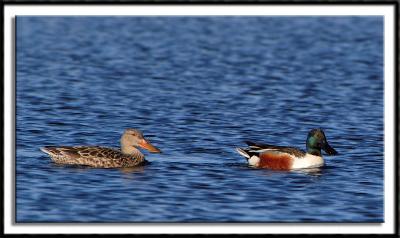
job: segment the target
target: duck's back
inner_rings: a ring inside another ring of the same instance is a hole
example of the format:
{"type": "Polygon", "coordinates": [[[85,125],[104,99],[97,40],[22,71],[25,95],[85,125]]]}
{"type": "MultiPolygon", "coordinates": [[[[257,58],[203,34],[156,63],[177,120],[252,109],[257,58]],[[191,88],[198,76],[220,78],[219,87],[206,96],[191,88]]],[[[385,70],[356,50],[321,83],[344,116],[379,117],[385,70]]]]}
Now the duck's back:
{"type": "Polygon", "coordinates": [[[116,149],[106,147],[92,146],[59,146],[55,147],[50,146],[46,147],[42,147],[41,150],[49,155],[55,163],[64,164],[69,164],[84,165],[94,167],[110,168],[115,167],[129,167],[138,165],[144,162],[144,158],[134,158],[133,156],[124,154],[120,151],[116,149]]]}

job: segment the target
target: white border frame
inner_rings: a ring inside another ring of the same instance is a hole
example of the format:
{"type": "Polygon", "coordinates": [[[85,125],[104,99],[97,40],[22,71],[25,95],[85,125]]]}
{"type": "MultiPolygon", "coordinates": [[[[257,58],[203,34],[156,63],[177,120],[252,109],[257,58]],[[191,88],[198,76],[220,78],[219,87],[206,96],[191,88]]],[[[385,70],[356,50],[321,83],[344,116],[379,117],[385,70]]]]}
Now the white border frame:
{"type": "Polygon", "coordinates": [[[395,156],[393,147],[395,142],[394,113],[395,97],[393,88],[395,87],[394,36],[395,18],[395,4],[380,5],[302,5],[298,6],[290,5],[270,5],[266,4],[236,5],[108,5],[87,5],[83,4],[71,5],[32,5],[12,4],[4,6],[4,117],[5,124],[4,139],[4,230],[5,234],[128,234],[224,234],[229,233],[234,234],[330,234],[334,233],[347,234],[395,234],[394,203],[394,182],[395,156]],[[195,224],[191,223],[173,224],[106,224],[39,224],[13,224],[14,219],[12,210],[14,206],[12,194],[14,189],[13,180],[13,136],[14,132],[13,103],[13,69],[14,62],[13,53],[12,18],[18,15],[43,15],[52,16],[61,15],[75,16],[80,15],[123,16],[204,16],[208,15],[241,16],[337,16],[384,16],[384,87],[385,93],[384,100],[385,134],[384,138],[385,144],[384,150],[385,154],[384,198],[384,223],[379,224],[339,223],[319,223],[310,224],[298,223],[276,224],[270,223],[260,224],[242,223],[222,224],[195,224]],[[295,228],[287,229],[294,226],[295,228]]]}

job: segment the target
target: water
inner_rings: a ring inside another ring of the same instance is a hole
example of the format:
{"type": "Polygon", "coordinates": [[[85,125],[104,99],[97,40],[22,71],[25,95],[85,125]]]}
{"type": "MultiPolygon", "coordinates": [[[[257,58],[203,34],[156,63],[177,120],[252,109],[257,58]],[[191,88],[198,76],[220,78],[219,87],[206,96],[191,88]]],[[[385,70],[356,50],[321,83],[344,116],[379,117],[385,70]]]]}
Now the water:
{"type": "Polygon", "coordinates": [[[383,222],[383,19],[378,17],[131,17],[17,17],[16,146],[16,222],[383,222]],[[120,135],[125,128],[139,128],[163,154],[145,154],[151,165],[128,169],[99,169],[56,165],[38,148],[45,145],[97,145],[118,147],[120,135]],[[308,130],[322,126],[330,143],[340,154],[333,157],[325,157],[326,165],[317,171],[284,172],[250,168],[234,148],[246,140],[304,148],[308,130]]]}

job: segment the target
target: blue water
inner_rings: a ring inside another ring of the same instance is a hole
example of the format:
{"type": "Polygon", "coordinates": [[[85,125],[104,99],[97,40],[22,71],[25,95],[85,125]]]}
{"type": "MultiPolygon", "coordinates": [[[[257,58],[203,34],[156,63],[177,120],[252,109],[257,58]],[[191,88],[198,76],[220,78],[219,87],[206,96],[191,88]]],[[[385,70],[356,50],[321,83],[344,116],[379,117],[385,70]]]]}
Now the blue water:
{"type": "Polygon", "coordinates": [[[72,17],[17,17],[16,34],[16,222],[383,222],[383,19],[379,17],[72,17]],[[139,128],[163,154],[146,154],[150,165],[129,169],[99,169],[56,165],[38,148],[45,145],[96,145],[117,147],[124,128],[139,128]],[[284,172],[250,168],[234,148],[245,145],[244,140],[304,148],[308,130],[322,126],[331,145],[339,152],[339,156],[325,157],[325,167],[314,171],[284,172]]]}

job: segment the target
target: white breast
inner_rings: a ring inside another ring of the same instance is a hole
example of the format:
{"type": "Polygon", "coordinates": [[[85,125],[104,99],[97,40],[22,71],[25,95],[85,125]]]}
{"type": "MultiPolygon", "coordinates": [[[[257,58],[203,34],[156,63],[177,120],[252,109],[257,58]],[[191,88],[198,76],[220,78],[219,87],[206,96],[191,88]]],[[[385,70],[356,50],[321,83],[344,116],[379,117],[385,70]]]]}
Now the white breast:
{"type": "Polygon", "coordinates": [[[310,154],[307,153],[304,157],[300,158],[295,158],[292,167],[292,169],[312,168],[316,167],[320,167],[324,165],[324,161],[322,157],[321,156],[317,156],[310,154]]]}

